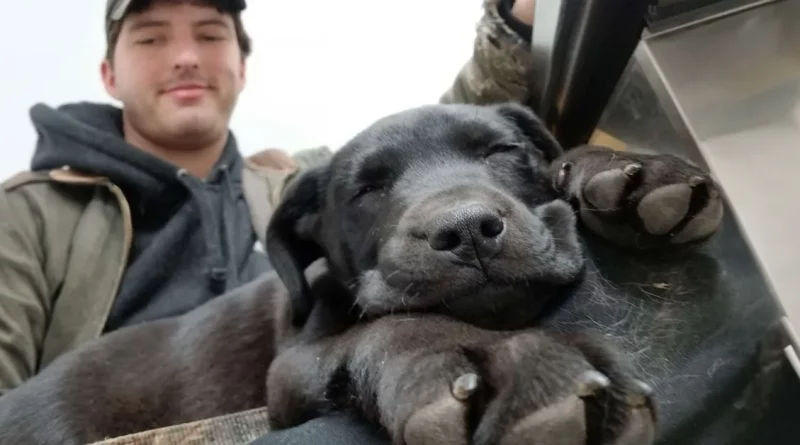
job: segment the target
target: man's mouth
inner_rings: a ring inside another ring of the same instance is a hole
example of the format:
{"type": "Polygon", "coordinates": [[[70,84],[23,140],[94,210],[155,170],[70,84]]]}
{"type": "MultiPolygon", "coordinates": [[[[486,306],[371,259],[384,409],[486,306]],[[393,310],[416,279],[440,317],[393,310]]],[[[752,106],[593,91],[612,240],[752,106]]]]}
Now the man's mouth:
{"type": "Polygon", "coordinates": [[[162,94],[168,95],[180,100],[193,100],[202,96],[209,88],[206,84],[196,83],[181,83],[172,86],[164,90],[162,94]]]}

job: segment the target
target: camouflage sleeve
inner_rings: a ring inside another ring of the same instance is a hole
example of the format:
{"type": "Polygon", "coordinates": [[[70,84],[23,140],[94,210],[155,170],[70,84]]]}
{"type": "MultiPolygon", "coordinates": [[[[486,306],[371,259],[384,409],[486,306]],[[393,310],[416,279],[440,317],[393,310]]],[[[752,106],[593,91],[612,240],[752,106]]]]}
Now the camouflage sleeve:
{"type": "Polygon", "coordinates": [[[330,160],[333,154],[329,147],[325,146],[301,150],[291,155],[297,169],[281,184],[280,192],[274,203],[275,207],[280,202],[283,192],[291,181],[299,174],[304,171],[325,163],[330,160]]]}
{"type": "Polygon", "coordinates": [[[162,428],[96,442],[90,445],[202,445],[206,444],[223,445],[245,445],[255,440],[269,432],[268,419],[266,408],[252,410],[179,425],[162,428]]]}
{"type": "Polygon", "coordinates": [[[462,103],[483,104],[507,101],[527,102],[529,98],[529,84],[532,74],[533,61],[530,45],[506,23],[499,10],[501,0],[484,0],[484,14],[478,23],[472,56],[458,73],[452,85],[439,100],[443,103],[462,103]]]}
{"type": "Polygon", "coordinates": [[[324,146],[314,148],[301,150],[291,155],[292,159],[295,164],[295,171],[284,180],[280,185],[280,191],[273,204],[275,207],[280,202],[283,192],[291,181],[299,174],[304,171],[325,163],[330,160],[333,154],[329,147],[324,146]]]}
{"type": "Polygon", "coordinates": [[[292,157],[299,169],[304,170],[327,162],[332,157],[332,151],[326,146],[322,146],[316,148],[308,149],[296,152],[292,157]]]}

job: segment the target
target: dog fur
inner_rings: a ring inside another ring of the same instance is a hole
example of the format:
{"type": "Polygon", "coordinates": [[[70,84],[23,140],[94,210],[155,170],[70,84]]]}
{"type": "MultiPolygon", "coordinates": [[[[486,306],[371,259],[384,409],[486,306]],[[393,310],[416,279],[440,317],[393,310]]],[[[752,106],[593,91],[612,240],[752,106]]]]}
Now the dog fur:
{"type": "Polygon", "coordinates": [[[396,443],[489,444],[647,444],[655,440],[656,408],[648,386],[637,378],[632,367],[601,339],[589,333],[536,327],[538,318],[586,284],[586,251],[578,220],[593,233],[621,248],[682,249],[709,238],[720,224],[721,208],[717,187],[704,172],[674,157],[614,153],[596,146],[563,151],[532,112],[513,103],[494,106],[439,105],[416,108],[383,118],[352,139],[328,164],[302,174],[292,183],[269,225],[267,249],[277,271],[185,315],[119,330],[64,356],[28,382],[0,398],[0,443],[76,444],[268,405],[273,426],[281,429],[333,410],[352,409],[384,427],[396,443]]]}

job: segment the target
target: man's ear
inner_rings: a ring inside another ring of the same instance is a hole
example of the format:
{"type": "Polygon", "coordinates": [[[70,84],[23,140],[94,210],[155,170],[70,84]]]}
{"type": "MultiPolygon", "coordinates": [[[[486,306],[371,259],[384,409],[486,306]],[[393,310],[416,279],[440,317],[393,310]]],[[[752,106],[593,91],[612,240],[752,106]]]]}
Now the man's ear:
{"type": "Polygon", "coordinates": [[[285,191],[282,199],[268,225],[266,236],[266,250],[272,265],[288,290],[293,314],[293,324],[298,327],[304,324],[310,314],[314,302],[310,287],[305,277],[305,270],[310,264],[324,255],[321,245],[317,242],[324,194],[324,182],[329,168],[326,164],[300,173],[289,185],[285,191]]]}
{"type": "Polygon", "coordinates": [[[101,62],[100,68],[101,70],[101,76],[104,88],[108,95],[117,100],[119,99],[116,88],[116,80],[114,68],[112,61],[105,59],[101,62]]]}
{"type": "Polygon", "coordinates": [[[563,155],[564,151],[561,145],[547,128],[544,122],[530,108],[515,102],[510,102],[494,106],[495,110],[502,116],[516,126],[537,148],[543,152],[547,161],[551,162],[563,155]]]}

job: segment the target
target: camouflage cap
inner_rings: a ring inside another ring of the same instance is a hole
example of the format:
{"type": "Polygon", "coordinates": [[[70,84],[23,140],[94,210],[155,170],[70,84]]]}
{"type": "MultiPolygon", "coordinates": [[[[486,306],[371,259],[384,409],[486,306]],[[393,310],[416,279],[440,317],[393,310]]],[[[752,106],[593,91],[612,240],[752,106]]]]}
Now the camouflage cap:
{"type": "MultiPolygon", "coordinates": [[[[136,6],[141,7],[145,7],[155,0],[107,0],[105,19],[105,26],[107,37],[113,23],[122,20],[131,9],[136,6]]],[[[246,8],[246,0],[208,0],[207,2],[212,5],[217,7],[221,10],[232,13],[238,13],[242,11],[246,8]]]]}

